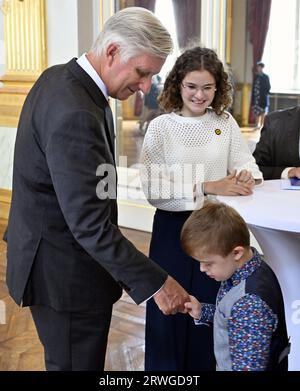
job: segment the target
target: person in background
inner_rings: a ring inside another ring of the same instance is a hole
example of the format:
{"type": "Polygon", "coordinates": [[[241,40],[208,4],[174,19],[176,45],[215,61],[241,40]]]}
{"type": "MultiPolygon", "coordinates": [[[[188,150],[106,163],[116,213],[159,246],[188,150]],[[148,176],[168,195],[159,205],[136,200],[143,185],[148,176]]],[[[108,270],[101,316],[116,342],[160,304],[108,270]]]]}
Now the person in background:
{"type": "Polygon", "coordinates": [[[162,312],[168,314],[184,311],[184,303],[188,297],[187,292],[166,272],[136,249],[120,232],[117,223],[116,183],[113,116],[108,101],[108,97],[124,100],[139,90],[146,94],[150,88],[152,77],[159,72],[172,48],[172,42],[169,33],[152,13],[142,8],[130,7],[118,12],[109,19],[89,52],[64,64],[51,67],[43,73],[32,88],[25,101],[18,126],[14,157],[12,201],[7,232],[7,283],[10,294],[17,304],[30,307],[39,337],[44,347],[46,370],[103,370],[113,303],[119,299],[123,288],[137,304],[152,297],[162,312]]]}
{"type": "Polygon", "coordinates": [[[263,72],[264,63],[260,61],[256,65],[256,71],[253,84],[251,102],[252,109],[255,117],[255,128],[259,129],[263,126],[265,114],[268,112],[269,102],[269,94],[271,87],[270,83],[269,76],[263,72]]]}
{"type": "Polygon", "coordinates": [[[139,123],[139,128],[143,135],[146,133],[149,123],[153,119],[161,113],[158,102],[158,96],[161,91],[161,77],[158,75],[153,76],[150,90],[144,97],[144,104],[139,123]]]}
{"type": "MultiPolygon", "coordinates": [[[[231,101],[231,87],[222,63],[213,50],[202,47],[194,47],[180,56],[166,79],[162,93],[159,98],[161,106],[168,113],[161,115],[150,122],[144,141],[141,156],[141,180],[144,191],[149,202],[157,208],[155,213],[150,248],[150,257],[166,270],[190,293],[200,297],[208,303],[214,303],[220,284],[199,271],[197,262],[183,252],[180,243],[180,234],[183,224],[202,199],[204,194],[242,196],[251,195],[256,181],[262,181],[262,176],[243,138],[236,122],[226,110],[231,101]]],[[[181,314],[170,317],[161,316],[153,301],[148,300],[146,311],[145,370],[214,370],[215,366],[212,337],[212,329],[205,326],[195,328],[191,319],[181,314]]]]}
{"type": "Polygon", "coordinates": [[[275,179],[296,177],[300,179],[300,106],[296,106],[291,108],[275,111],[267,115],[261,133],[260,139],[256,146],[253,155],[260,169],[263,173],[264,179],[275,179]]]}
{"type": "Polygon", "coordinates": [[[218,371],[288,371],[288,354],[290,349],[285,319],[284,304],[281,289],[277,279],[271,268],[267,265],[254,247],[250,247],[250,236],[246,223],[234,209],[222,203],[216,202],[206,202],[201,209],[194,211],[185,223],[182,230],[181,239],[182,247],[186,252],[200,263],[200,270],[210,278],[221,282],[215,305],[206,303],[200,303],[194,296],[190,296],[190,302],[184,304],[198,327],[204,323],[213,323],[214,335],[214,350],[218,371]]]}

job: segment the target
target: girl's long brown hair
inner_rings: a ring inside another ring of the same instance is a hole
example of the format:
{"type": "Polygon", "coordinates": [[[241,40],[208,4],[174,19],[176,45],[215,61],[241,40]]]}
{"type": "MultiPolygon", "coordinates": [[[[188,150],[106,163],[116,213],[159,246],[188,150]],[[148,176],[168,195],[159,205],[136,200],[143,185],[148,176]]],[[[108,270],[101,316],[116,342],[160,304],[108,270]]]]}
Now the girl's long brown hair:
{"type": "Polygon", "coordinates": [[[211,105],[216,114],[220,115],[231,105],[232,99],[231,95],[232,87],[228,79],[228,75],[225,71],[222,63],[215,52],[211,49],[200,47],[199,46],[185,51],[181,56],[179,56],[173,68],[168,75],[165,82],[163,91],[158,99],[161,106],[166,112],[176,111],[182,109],[183,103],[181,96],[181,83],[187,74],[193,71],[207,70],[215,79],[217,92],[216,90],[214,99],[211,105]]]}

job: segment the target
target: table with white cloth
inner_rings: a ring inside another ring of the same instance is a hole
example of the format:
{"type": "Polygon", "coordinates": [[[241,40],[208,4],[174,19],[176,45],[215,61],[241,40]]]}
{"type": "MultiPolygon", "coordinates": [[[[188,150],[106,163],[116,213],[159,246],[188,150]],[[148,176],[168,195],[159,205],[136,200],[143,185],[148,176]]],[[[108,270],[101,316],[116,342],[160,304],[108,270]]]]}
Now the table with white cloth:
{"type": "Polygon", "coordinates": [[[282,189],[282,180],[266,180],[263,185],[255,187],[254,192],[251,196],[240,197],[222,196],[217,196],[217,199],[235,208],[245,220],[251,232],[253,233],[263,252],[265,260],[271,267],[277,276],[283,293],[288,334],[291,339],[291,352],[289,356],[289,371],[300,371],[300,190],[286,190],[282,189]]]}

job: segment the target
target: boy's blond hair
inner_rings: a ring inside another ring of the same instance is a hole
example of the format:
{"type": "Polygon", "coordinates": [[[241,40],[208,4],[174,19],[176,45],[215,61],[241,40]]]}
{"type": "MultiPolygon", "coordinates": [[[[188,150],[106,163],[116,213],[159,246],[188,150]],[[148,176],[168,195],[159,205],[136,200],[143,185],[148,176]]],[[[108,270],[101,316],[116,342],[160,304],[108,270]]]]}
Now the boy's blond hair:
{"type": "Polygon", "coordinates": [[[228,255],[236,246],[241,246],[247,248],[250,246],[250,236],[249,231],[245,222],[235,209],[223,203],[219,202],[206,201],[201,209],[194,211],[184,224],[181,234],[181,245],[185,252],[191,256],[195,255],[195,251],[200,251],[203,253],[220,255],[224,257],[228,255]]]}

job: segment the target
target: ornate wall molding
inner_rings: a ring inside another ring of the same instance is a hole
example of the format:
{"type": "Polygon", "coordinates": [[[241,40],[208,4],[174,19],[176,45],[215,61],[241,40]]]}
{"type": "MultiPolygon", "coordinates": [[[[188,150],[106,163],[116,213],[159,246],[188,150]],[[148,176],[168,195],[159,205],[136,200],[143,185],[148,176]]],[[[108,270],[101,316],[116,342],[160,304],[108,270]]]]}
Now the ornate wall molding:
{"type": "Polygon", "coordinates": [[[1,9],[4,15],[4,34],[6,54],[6,72],[0,79],[3,83],[3,87],[0,90],[0,125],[5,126],[16,126],[23,103],[29,90],[42,71],[46,68],[47,64],[46,31],[45,0],[5,0],[2,5],[1,9]]]}

